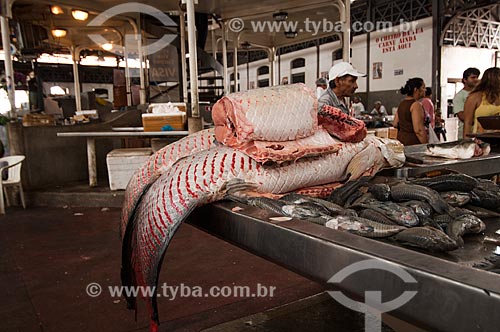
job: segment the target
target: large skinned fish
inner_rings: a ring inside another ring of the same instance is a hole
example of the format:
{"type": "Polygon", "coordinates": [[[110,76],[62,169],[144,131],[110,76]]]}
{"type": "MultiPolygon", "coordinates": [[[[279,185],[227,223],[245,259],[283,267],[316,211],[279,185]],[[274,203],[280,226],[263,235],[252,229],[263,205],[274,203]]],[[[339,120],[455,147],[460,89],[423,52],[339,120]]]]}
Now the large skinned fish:
{"type": "MultiPolygon", "coordinates": [[[[347,176],[346,170],[353,156],[365,148],[368,141],[357,143],[343,143],[339,151],[319,157],[305,158],[293,163],[263,166],[241,152],[227,147],[219,146],[182,158],[164,172],[151,186],[139,203],[132,221],[128,224],[123,238],[122,257],[122,282],[124,286],[143,286],[156,287],[161,262],[170,240],[180,224],[195,207],[221,199],[230,183],[237,181],[253,184],[253,189],[263,193],[287,193],[299,188],[343,180],[347,176]]],[[[158,331],[158,321],[156,297],[151,297],[148,302],[151,314],[151,331],[158,331]]],[[[134,297],[128,297],[129,308],[136,308],[134,297]]]]}
{"type": "Polygon", "coordinates": [[[215,136],[214,129],[208,129],[195,133],[166,146],[152,155],[142,167],[135,171],[128,184],[125,193],[124,201],[122,209],[120,229],[123,237],[127,223],[140,198],[149,185],[153,183],[160,175],[171,167],[176,161],[189,155],[197,153],[208,149],[214,145],[215,136]]]}
{"type": "Polygon", "coordinates": [[[335,151],[338,147],[334,140],[325,129],[318,127],[317,112],[317,101],[312,90],[303,84],[293,84],[289,85],[270,87],[242,92],[232,93],[220,99],[213,107],[212,116],[215,126],[215,134],[218,141],[225,145],[239,150],[250,156],[255,160],[261,162],[271,161],[276,162],[290,161],[309,156],[322,154],[335,151]]]}

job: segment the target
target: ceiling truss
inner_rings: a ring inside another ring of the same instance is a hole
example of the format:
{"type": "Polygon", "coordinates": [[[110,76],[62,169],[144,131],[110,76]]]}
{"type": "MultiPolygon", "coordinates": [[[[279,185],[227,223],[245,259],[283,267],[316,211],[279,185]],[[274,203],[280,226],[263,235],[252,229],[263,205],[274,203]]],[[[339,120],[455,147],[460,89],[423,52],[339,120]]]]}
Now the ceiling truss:
{"type": "Polygon", "coordinates": [[[447,45],[494,49],[500,49],[500,24],[499,20],[500,8],[500,4],[497,4],[463,11],[457,14],[448,22],[443,31],[441,39],[441,45],[447,45]]]}

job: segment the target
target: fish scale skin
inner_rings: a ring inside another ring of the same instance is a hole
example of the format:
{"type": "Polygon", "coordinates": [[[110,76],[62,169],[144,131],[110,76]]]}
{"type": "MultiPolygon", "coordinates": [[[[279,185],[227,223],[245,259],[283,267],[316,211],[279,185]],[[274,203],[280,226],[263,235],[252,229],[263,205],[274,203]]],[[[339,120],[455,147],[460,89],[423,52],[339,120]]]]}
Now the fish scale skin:
{"type": "MultiPolygon", "coordinates": [[[[124,286],[156,286],[162,258],[173,235],[181,223],[196,206],[222,199],[225,183],[237,179],[257,185],[257,191],[264,193],[280,193],[289,192],[305,186],[318,185],[340,180],[345,177],[345,171],[352,157],[366,146],[366,143],[359,143],[345,143],[338,152],[320,157],[302,159],[294,163],[268,166],[261,165],[239,151],[223,146],[218,146],[181,159],[168,169],[153,183],[140,202],[133,221],[128,227],[128,236],[124,237],[122,253],[122,282],[124,286]]],[[[148,301],[151,317],[151,327],[157,326],[158,322],[155,296],[148,301]]],[[[135,308],[135,299],[127,298],[129,306],[135,308]]]]}
{"type": "MultiPolygon", "coordinates": [[[[213,112],[218,113],[219,109],[225,109],[229,116],[235,120],[233,125],[238,128],[237,140],[241,143],[252,140],[273,141],[289,141],[310,136],[317,129],[317,101],[313,91],[303,84],[292,84],[284,86],[278,86],[233,93],[223,98],[214,105],[213,112]],[[287,118],[282,118],[285,113],[287,118]]],[[[217,115],[214,120],[215,125],[218,126],[217,115]]]]}
{"type": "Polygon", "coordinates": [[[449,206],[441,197],[437,192],[432,189],[420,185],[412,184],[407,184],[401,183],[391,187],[391,196],[395,201],[416,200],[424,200],[432,206],[435,211],[441,214],[447,213],[449,210],[449,206]]]}
{"type": "Polygon", "coordinates": [[[131,214],[143,192],[146,187],[157,179],[160,174],[164,172],[179,159],[191,154],[206,150],[213,146],[215,138],[213,129],[208,129],[190,135],[159,150],[155,154],[151,155],[145,164],[134,173],[127,186],[125,193],[124,201],[122,209],[120,229],[122,238],[124,235],[125,229],[131,214]]]}

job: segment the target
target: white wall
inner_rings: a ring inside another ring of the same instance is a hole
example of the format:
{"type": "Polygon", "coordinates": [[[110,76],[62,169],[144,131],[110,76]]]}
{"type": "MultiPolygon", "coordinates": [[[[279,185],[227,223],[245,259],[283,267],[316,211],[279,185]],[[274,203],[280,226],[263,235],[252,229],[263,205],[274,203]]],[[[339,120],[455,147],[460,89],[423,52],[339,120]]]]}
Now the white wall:
{"type": "MultiPolygon", "coordinates": [[[[427,86],[431,85],[432,71],[432,17],[409,23],[413,25],[408,36],[401,37],[400,33],[394,31],[390,32],[376,32],[371,34],[370,51],[370,67],[372,72],[370,74],[370,91],[377,91],[396,90],[405,84],[406,80],[413,77],[420,77],[425,81],[427,86]],[[373,64],[378,62],[382,63],[382,78],[378,79],[373,79],[373,64]],[[395,70],[403,70],[403,75],[395,75],[395,70]]],[[[401,30],[401,26],[395,28],[401,30]]]]}
{"type": "MultiPolygon", "coordinates": [[[[377,91],[398,90],[410,77],[422,77],[426,83],[430,85],[432,74],[432,17],[414,22],[411,22],[411,26],[397,26],[391,31],[371,33],[371,42],[370,67],[371,72],[374,62],[382,62],[383,73],[381,79],[373,79],[373,72],[370,73],[370,91],[377,91]],[[393,43],[394,49],[384,48],[380,40],[385,37],[393,43]],[[411,27],[410,32],[407,36],[396,35],[397,31],[407,29],[411,27]],[[403,69],[403,74],[397,77],[394,72],[397,69],[403,69]]],[[[317,76],[317,61],[316,46],[306,49],[282,55],[281,60],[280,71],[276,76],[278,85],[285,76],[291,81],[290,61],[302,57],[306,59],[306,84],[314,89],[317,76]]],[[[364,34],[353,37],[351,62],[356,69],[362,72],[366,72],[367,62],[367,38],[364,34]]],[[[338,40],[337,42],[320,45],[319,72],[328,72],[332,65],[332,53],[342,47],[338,40]]],[[[249,81],[257,85],[256,69],[263,65],[268,65],[268,59],[251,62],[249,69],[249,81]]],[[[248,90],[246,65],[239,65],[241,91],[248,90]]],[[[359,78],[358,83],[358,92],[366,92],[366,78],[359,78]]],[[[228,72],[234,71],[230,67],[228,72]]],[[[275,70],[278,71],[278,65],[275,70]]]]}
{"type": "MultiPolygon", "coordinates": [[[[367,74],[366,72],[367,52],[367,38],[365,34],[361,35],[355,36],[351,45],[352,53],[351,63],[359,72],[367,74]]],[[[357,92],[367,92],[367,86],[366,82],[368,78],[366,77],[360,77],[357,81],[358,87],[357,92]]]]}

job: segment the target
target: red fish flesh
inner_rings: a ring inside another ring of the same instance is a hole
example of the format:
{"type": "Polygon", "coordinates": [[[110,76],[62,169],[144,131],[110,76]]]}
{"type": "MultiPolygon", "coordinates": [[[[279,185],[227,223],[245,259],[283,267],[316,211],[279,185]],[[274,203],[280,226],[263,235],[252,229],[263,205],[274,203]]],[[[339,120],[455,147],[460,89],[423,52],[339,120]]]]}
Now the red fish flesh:
{"type": "Polygon", "coordinates": [[[339,109],[329,105],[324,105],[318,113],[318,123],[322,126],[332,135],[344,142],[360,142],[366,137],[367,133],[366,127],[363,121],[354,118],[344,113],[339,109]]]}

